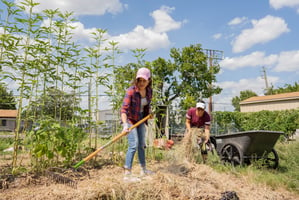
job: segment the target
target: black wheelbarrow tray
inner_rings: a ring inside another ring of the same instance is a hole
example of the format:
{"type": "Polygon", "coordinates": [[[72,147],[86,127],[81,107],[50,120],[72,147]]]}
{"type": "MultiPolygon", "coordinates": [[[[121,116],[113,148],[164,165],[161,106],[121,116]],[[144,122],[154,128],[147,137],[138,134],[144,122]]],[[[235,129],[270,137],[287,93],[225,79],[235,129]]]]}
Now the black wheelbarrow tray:
{"type": "Polygon", "coordinates": [[[252,160],[256,161],[261,160],[263,165],[265,165],[270,168],[274,168],[274,169],[278,167],[279,159],[278,155],[274,148],[275,145],[278,139],[283,132],[274,131],[258,130],[254,130],[252,131],[248,131],[232,133],[214,136],[216,149],[217,153],[222,161],[225,163],[230,163],[235,166],[237,165],[250,164],[252,160]]]}

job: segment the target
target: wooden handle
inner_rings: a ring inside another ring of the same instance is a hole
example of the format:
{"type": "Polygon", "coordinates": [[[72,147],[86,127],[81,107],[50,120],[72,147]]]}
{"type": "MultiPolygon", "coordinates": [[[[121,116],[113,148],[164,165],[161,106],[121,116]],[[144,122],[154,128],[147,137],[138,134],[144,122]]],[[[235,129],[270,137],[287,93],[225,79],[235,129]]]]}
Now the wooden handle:
{"type": "Polygon", "coordinates": [[[84,161],[88,161],[89,160],[93,157],[99,152],[111,144],[115,142],[121,138],[122,137],[126,135],[133,129],[137,127],[141,124],[145,122],[147,120],[153,115],[151,114],[148,115],[139,121],[128,129],[129,130],[128,132],[124,131],[120,133],[120,134],[116,136],[110,141],[104,145],[102,146],[94,152],[90,154],[90,155],[85,158],[84,157],[84,161]]]}

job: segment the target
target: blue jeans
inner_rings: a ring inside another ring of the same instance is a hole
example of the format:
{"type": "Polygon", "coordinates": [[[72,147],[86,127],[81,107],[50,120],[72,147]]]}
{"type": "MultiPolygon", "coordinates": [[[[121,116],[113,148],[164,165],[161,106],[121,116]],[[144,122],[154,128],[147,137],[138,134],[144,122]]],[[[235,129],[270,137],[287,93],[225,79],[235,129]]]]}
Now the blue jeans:
{"type": "MultiPolygon", "coordinates": [[[[127,135],[128,143],[128,149],[126,155],[125,165],[124,168],[129,170],[133,168],[132,167],[134,156],[137,149],[138,151],[138,157],[141,167],[145,167],[146,163],[145,162],[145,138],[146,128],[144,123],[143,123],[136,128],[135,128],[127,135]]],[[[132,126],[130,123],[129,126],[132,126]]]]}

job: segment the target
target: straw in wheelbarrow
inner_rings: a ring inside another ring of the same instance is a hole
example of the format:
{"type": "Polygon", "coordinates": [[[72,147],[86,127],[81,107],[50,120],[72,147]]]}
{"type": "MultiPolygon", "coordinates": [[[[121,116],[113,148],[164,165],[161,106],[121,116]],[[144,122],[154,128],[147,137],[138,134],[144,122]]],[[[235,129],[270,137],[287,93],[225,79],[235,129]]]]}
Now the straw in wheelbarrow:
{"type": "MultiPolygon", "coordinates": [[[[107,147],[111,144],[117,141],[124,136],[125,136],[133,129],[137,127],[141,124],[145,122],[147,120],[153,115],[151,114],[149,114],[149,115],[145,117],[132,126],[128,129],[128,132],[124,131],[120,133],[120,134],[116,136],[110,141],[104,145],[99,148],[95,151],[83,159],[75,165],[73,166],[72,171],[77,171],[75,172],[83,171],[81,170],[78,171],[78,168],[85,163],[95,156],[101,151],[107,147]]],[[[65,176],[67,170],[62,169],[58,168],[51,168],[47,170],[46,175],[56,182],[56,183],[60,183],[65,184],[76,189],[77,185],[76,181],[75,181],[70,178],[65,176]]]]}

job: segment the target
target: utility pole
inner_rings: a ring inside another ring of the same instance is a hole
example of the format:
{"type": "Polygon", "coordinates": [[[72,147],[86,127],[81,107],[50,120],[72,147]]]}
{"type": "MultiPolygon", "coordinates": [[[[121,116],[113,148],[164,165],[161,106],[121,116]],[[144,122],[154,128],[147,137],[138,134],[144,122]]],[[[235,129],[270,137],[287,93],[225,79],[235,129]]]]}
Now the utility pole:
{"type": "MultiPolygon", "coordinates": [[[[208,66],[210,70],[212,73],[213,75],[213,66],[217,65],[219,60],[220,60],[224,59],[224,55],[223,51],[217,50],[208,49],[204,49],[208,59],[208,66]]],[[[213,103],[212,94],[209,98],[209,106],[208,104],[209,112],[210,116],[211,116],[213,109],[213,103]]],[[[212,80],[210,84],[210,89],[212,89],[212,80]]]]}
{"type": "Polygon", "coordinates": [[[265,88],[267,94],[269,91],[269,87],[267,78],[266,71],[265,67],[263,65],[262,70],[263,73],[262,78],[265,79],[265,83],[266,89],[265,88]]]}

